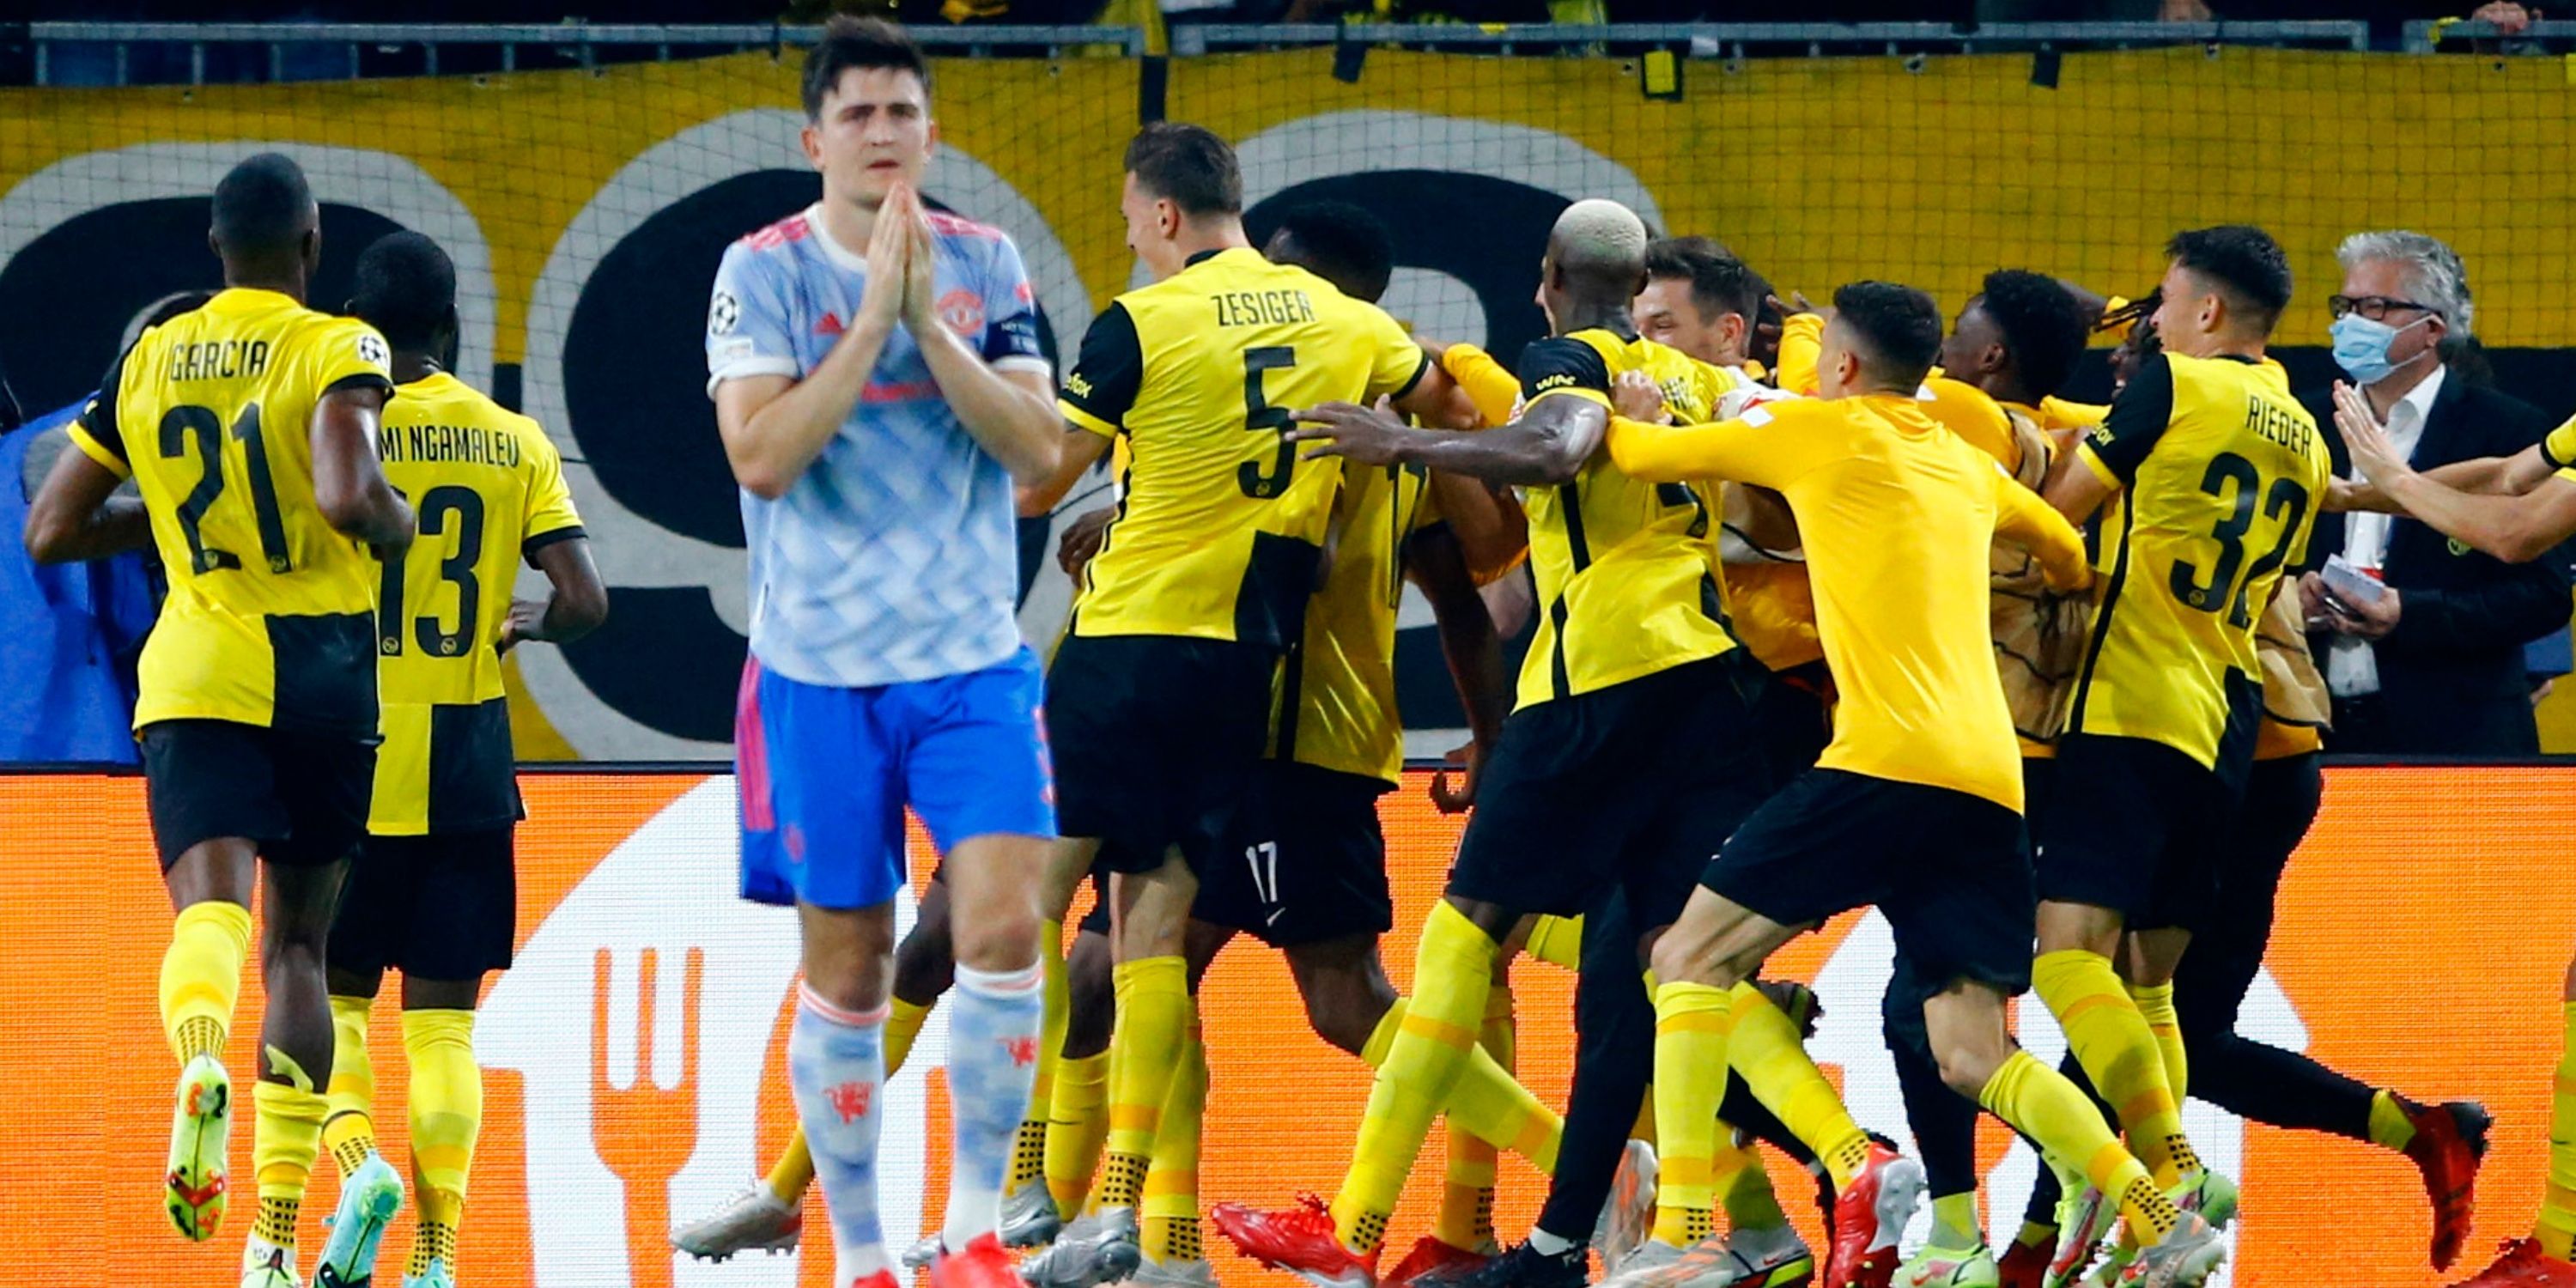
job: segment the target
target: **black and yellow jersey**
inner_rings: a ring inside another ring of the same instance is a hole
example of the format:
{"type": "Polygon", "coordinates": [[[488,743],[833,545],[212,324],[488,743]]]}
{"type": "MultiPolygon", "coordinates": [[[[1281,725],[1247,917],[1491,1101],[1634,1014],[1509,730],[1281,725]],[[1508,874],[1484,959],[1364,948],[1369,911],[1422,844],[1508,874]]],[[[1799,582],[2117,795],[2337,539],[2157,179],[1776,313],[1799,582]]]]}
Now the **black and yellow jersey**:
{"type": "Polygon", "coordinates": [[[116,364],[69,434],[73,444],[102,466],[137,483],[169,582],[168,596],[141,657],[135,727],[173,719],[206,719],[372,736],[378,723],[372,627],[377,568],[362,544],[332,529],[317,506],[310,431],[316,405],[327,391],[352,387],[390,388],[388,346],[363,322],[321,314],[278,292],[234,287],[200,308],[146,331],[116,364]]]}
{"type": "Polygon", "coordinates": [[[2159,353],[2148,359],[2077,452],[2082,463],[2115,492],[2100,518],[2095,617],[2069,715],[2067,731],[2151,739],[2186,753],[2204,766],[2234,770],[2253,735],[2260,673],[2253,633],[2286,569],[2301,561],[2330,470],[2328,449],[2276,363],[2229,357],[2201,358],[2159,353]]]}
{"type": "Polygon", "coordinates": [[[404,559],[383,566],[376,625],[382,728],[369,830],[382,836],[505,827],[520,815],[498,640],[507,620],[517,564],[542,545],[583,535],[555,449],[535,422],[505,408],[443,371],[403,385],[383,418],[377,445],[388,480],[413,501],[420,533],[404,559]]]}
{"type": "MultiPolygon", "coordinates": [[[[1589,692],[1735,649],[1715,572],[1716,523],[1707,486],[1694,482],[1645,483],[1633,478],[1598,450],[1569,483],[1527,490],[1525,502],[1540,622],[1519,678],[1517,707],[1589,692]]],[[[1519,362],[1525,406],[1550,398],[1580,398],[1608,407],[1617,376],[1641,370],[1657,383],[1676,421],[1707,419],[1719,393],[1705,366],[1662,344],[1593,327],[1531,344],[1519,362]]]]}
{"type": "Polygon", "coordinates": [[[1284,434],[1292,411],[1338,400],[1364,404],[1409,390],[1428,362],[1399,324],[1374,306],[1349,298],[1304,269],[1272,263],[1247,247],[1195,255],[1180,273],[1120,296],[1090,327],[1058,402],[1069,422],[1101,434],[1122,436],[1132,448],[1115,517],[1089,566],[1069,631],[1077,636],[1167,635],[1286,646],[1311,591],[1341,469],[1339,460],[1302,461],[1284,434]]]}
{"type": "Polygon", "coordinates": [[[2544,458],[2559,479],[2576,483],[2576,417],[2572,417],[2545,435],[2540,448],[2544,458]]]}
{"type": "Polygon", "coordinates": [[[1798,522],[1814,590],[1826,658],[1837,692],[1833,740],[1817,762],[1820,767],[1966,792],[2019,811],[2024,803],[2021,762],[1989,635],[1988,550],[1998,534],[2027,544],[2067,584],[2081,583],[2082,541],[2064,518],[1999,470],[1993,459],[1933,422],[1917,397],[1873,395],[1830,400],[1796,399],[1767,403],[1721,423],[1659,427],[1613,418],[1608,454],[1624,468],[1644,478],[1721,477],[1776,489],[1787,499],[1798,522]]]}
{"type": "Polygon", "coordinates": [[[1337,507],[1340,533],[1324,583],[1307,606],[1302,639],[1281,702],[1280,749],[1292,760],[1321,768],[1398,784],[1403,760],[1403,735],[1393,667],[1398,613],[1405,583],[1405,556],[1412,538],[1439,522],[1426,470],[1419,466],[1352,466],[1347,467],[1337,507]]]}

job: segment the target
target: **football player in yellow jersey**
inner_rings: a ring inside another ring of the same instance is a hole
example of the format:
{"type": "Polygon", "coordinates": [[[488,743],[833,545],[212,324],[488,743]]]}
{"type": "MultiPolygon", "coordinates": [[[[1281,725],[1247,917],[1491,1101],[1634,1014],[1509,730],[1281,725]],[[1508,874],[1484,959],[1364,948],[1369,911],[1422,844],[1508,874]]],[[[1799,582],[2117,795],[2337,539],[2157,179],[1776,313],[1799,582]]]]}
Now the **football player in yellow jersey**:
{"type": "MultiPolygon", "coordinates": [[[[1478,483],[1433,478],[1418,469],[1349,469],[1341,478],[1324,581],[1306,605],[1302,636],[1286,656],[1276,733],[1259,775],[1272,807],[1225,838],[1227,853],[1202,871],[1184,951],[1192,989],[1211,960],[1239,931],[1283,950],[1315,1031],[1335,1047],[1380,1060],[1406,1008],[1385,977],[1376,947],[1392,913],[1375,800],[1399,782],[1403,738],[1394,693],[1395,614],[1405,580],[1421,586],[1433,609],[1473,733],[1488,743],[1508,703],[1498,640],[1468,568],[1498,561],[1492,551],[1467,552],[1446,528],[1443,507],[1495,506],[1478,483]]],[[[1194,1180],[1204,1084],[1193,1037],[1188,1063],[1162,1106],[1144,1193],[1144,1259],[1134,1281],[1158,1286],[1213,1283],[1201,1249],[1194,1180]]],[[[1372,215],[1336,202],[1289,211],[1263,253],[1266,259],[1307,269],[1356,300],[1372,303],[1385,289],[1392,269],[1393,243],[1372,215]]],[[[1493,1147],[1513,1147],[1533,1125],[1554,1119],[1489,1059],[1464,1079],[1448,1110],[1488,1136],[1483,1172],[1490,1177],[1493,1147]]],[[[1085,1223],[1069,1230],[1022,1271],[1039,1288],[1094,1282],[1107,1231],[1085,1223]]],[[[1073,567],[1084,568],[1095,552],[1075,549],[1073,567]]]]}
{"type": "MultiPolygon", "coordinates": [[[[332,913],[367,817],[378,717],[372,613],[378,572],[367,548],[398,559],[412,539],[413,512],[387,483],[374,455],[379,413],[391,391],[386,342],[368,326],[307,310],[301,302],[320,259],[319,209],[298,166],[277,153],[236,165],[214,193],[212,237],[228,287],[201,308],[147,331],[111,370],[29,512],[25,541],[37,559],[88,558],[152,541],[170,577],[169,594],[142,656],[137,714],[156,842],[177,918],[161,973],[161,1013],[181,1065],[165,1189],[168,1214],[186,1238],[210,1239],[225,1211],[232,1084],[222,1060],[249,940],[254,885],[267,914],[261,965],[266,989],[254,1149],[259,1211],[243,1261],[245,1286],[294,1286],[295,1218],[318,1148],[334,1046],[322,964],[332,913]],[[108,501],[126,476],[139,484],[140,505],[108,501]]],[[[364,1283],[377,1241],[401,1202],[400,1181],[388,1169],[346,1189],[315,1282],[364,1283]]]]}
{"type": "Polygon", "coordinates": [[[418,1220],[402,1288],[454,1288],[457,1232],[481,1109],[481,1077],[471,1045],[475,1011],[485,973],[508,968],[516,935],[513,826],[521,815],[500,653],[522,641],[567,642],[597,627],[608,605],[554,448],[534,422],[504,409],[447,372],[458,336],[453,264],[428,236],[404,231],[380,239],[360,256],[350,311],[387,338],[398,396],[383,415],[378,447],[390,482],[417,502],[423,536],[405,558],[385,563],[377,615],[382,730],[365,860],[352,872],[328,946],[330,1001],[337,1037],[323,1139],[347,1184],[386,1162],[376,1153],[367,1019],[386,967],[400,969],[413,1181],[418,1220]],[[521,558],[542,568],[554,590],[546,601],[512,601],[511,588],[521,558]]]}
{"type": "Polygon", "coordinates": [[[2101,514],[2095,618],[2058,749],[2058,776],[2071,787],[2049,801],[2038,825],[2040,906],[2035,987],[2066,1029],[2070,1048],[2122,1120],[2132,1148],[2186,1205],[2222,1221],[2233,1213],[2233,1186],[2202,1168],[2183,1131],[2175,1088],[2183,1073],[2178,1043],[2160,1043],[2150,1023],[2171,1029],[2169,986],[2194,922],[2213,906],[2221,832],[2239,808],[2260,702],[2253,630],[2287,567],[2300,559],[2329,475],[2327,448],[2263,348],[2292,288],[2285,255],[2269,235],[2249,226],[2226,226],[2180,233],[2170,242],[2156,325],[2164,351],[2144,361],[2100,425],[2049,487],[2049,501],[2072,520],[2101,514]]]}
{"type": "MultiPolygon", "coordinates": [[[[2418,472],[2395,447],[2361,391],[2337,383],[2335,422],[2365,483],[2336,485],[2330,502],[2338,509],[2375,509],[2409,516],[2481,551],[2516,563],[2540,558],[2576,534],[2576,418],[2556,428],[2540,444],[2508,458],[2484,458],[2418,472]]],[[[2549,1137],[2551,1182],[2545,1189],[2532,1236],[2509,1243],[2499,1260],[2459,1288],[2576,1288],[2576,1191],[2562,1179],[2576,1174],[2576,966],[2570,966],[2564,998],[2565,1052],[2556,1072],[2549,1137]]]]}
{"type": "Polygon", "coordinates": [[[1166,122],[1148,126],[1128,146],[1123,204],[1130,244],[1155,280],[1123,295],[1090,326],[1058,402],[1069,427],[1048,504],[1121,436],[1133,450],[1120,501],[1048,675],[1047,701],[1062,831],[1042,899],[1060,919],[1081,876],[1096,864],[1112,874],[1117,1021],[1112,1040],[1111,1130],[1098,1195],[1103,1221],[1100,1267],[1135,1266],[1137,1219],[1158,1115],[1176,1075],[1190,1008],[1183,939],[1198,880],[1259,800],[1250,788],[1272,725],[1282,655],[1302,634],[1305,603],[1317,583],[1340,465],[1302,461],[1286,436],[1291,407],[1339,399],[1392,398],[1407,411],[1436,415],[1446,402],[1447,381],[1392,319],[1302,269],[1265,261],[1243,233],[1240,170],[1231,148],[1206,128],[1166,122]]]}
{"type": "MultiPolygon", "coordinates": [[[[1926,295],[1887,283],[1858,283],[1839,290],[1818,358],[1820,399],[1770,403],[1733,422],[1671,429],[1620,418],[1609,429],[1612,459],[1643,479],[1730,477],[1780,490],[1796,515],[1815,585],[1821,630],[1840,695],[1835,739],[1818,765],[1738,828],[1708,864],[1686,910],[1652,951],[1657,979],[1657,1122],[1669,1170],[1682,1174],[1710,1154],[1714,1091],[1706,1070],[1725,1065],[1740,984],[1772,950],[1837,911],[1876,902],[1927,977],[1944,981],[1924,1016],[1945,1080],[2059,1155],[2084,1162],[2148,1244],[2138,1283],[2201,1284],[2224,1253],[2213,1230],[2170,1203],[2069,1083],[2013,1046],[2003,1000],[2029,983],[2024,924],[2032,914],[2019,757],[1989,638],[1988,546],[1998,533],[2029,546],[2061,591],[2088,578],[2076,532],[1975,448],[1931,422],[1916,397],[1940,342],[1939,316],[1926,295]]],[[[1871,1229],[1883,1188],[1867,1175],[1839,1195],[1834,1283],[1886,1282],[1896,1231],[1871,1229]]],[[[1623,405],[1659,409],[1650,392],[1623,405]]]]}
{"type": "MultiPolygon", "coordinates": [[[[1541,624],[1520,678],[1519,701],[1479,787],[1479,806],[1421,943],[1411,1010],[1378,1073],[1347,1176],[1329,1211],[1218,1208],[1217,1225],[1252,1257],[1322,1284],[1367,1284],[1394,1205],[1442,1095],[1466,1060],[1484,1016],[1492,967],[1517,922],[1528,912],[1576,913],[1614,887],[1624,893],[1637,928],[1649,934],[1671,920],[1696,864],[1769,790],[1767,768],[1748,740],[1748,691],[1762,679],[1726,629],[1713,569],[1713,525],[1704,493],[1682,482],[1656,487],[1631,478],[1598,454],[1614,376],[1643,370],[1696,411],[1715,397],[1703,371],[1683,355],[1634,335],[1629,306],[1644,279],[1645,228],[1615,202],[1582,200],[1558,219],[1542,262],[1538,298],[1553,332],[1521,357],[1525,407],[1510,424],[1477,432],[1420,431],[1346,402],[1298,412],[1309,455],[1376,467],[1413,464],[1525,488],[1541,624]]],[[[1560,1284],[1585,1276],[1582,1243],[1541,1228],[1508,1259],[1518,1282],[1560,1284]]],[[[1595,956],[1588,932],[1585,965],[1635,981],[1637,959],[1629,944],[1595,956]]]]}

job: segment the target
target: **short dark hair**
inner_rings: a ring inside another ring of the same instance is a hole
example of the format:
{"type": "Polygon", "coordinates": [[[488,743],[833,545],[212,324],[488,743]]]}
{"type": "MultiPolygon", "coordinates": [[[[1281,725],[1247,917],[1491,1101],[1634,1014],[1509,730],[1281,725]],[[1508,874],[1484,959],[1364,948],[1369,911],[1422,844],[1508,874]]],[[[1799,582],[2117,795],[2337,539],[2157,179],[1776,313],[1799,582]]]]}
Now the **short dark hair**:
{"type": "Polygon", "coordinates": [[[432,238],[417,232],[399,231],[378,239],[362,253],[355,267],[355,292],[350,303],[351,312],[377,329],[397,350],[424,351],[432,347],[450,320],[455,300],[455,275],[451,260],[432,238]]]}
{"type": "Polygon", "coordinates": [[[1691,285],[1691,300],[1705,318],[1733,312],[1752,322],[1759,321],[1764,299],[1771,294],[1769,283],[1723,245],[1707,237],[1691,236],[1656,240],[1647,247],[1645,265],[1649,280],[1687,280],[1691,285]]]}
{"type": "Polygon", "coordinates": [[[1921,383],[1938,357],[1943,333],[1942,318],[1932,298],[1922,290],[1896,283],[1868,280],[1839,286],[1832,297],[1838,320],[1859,334],[1874,377],[1887,385],[1911,387],[1921,383]]]}
{"type": "Polygon", "coordinates": [[[2177,233],[2166,246],[2167,258],[2215,285],[2230,303],[2246,310],[2266,333],[2289,304],[2294,279],[2283,248],[2269,233],[2251,225],[2223,225],[2177,233]]]}
{"type": "Polygon", "coordinates": [[[847,70],[885,68],[912,72],[919,80],[926,98],[933,82],[930,67],[919,46],[898,26],[882,19],[836,14],[828,21],[818,42],[807,51],[802,74],[802,101],[808,120],[819,120],[824,99],[847,70]]]}
{"type": "Polygon", "coordinates": [[[1138,133],[1125,151],[1124,166],[1148,193],[1174,203],[1185,216],[1240,214],[1243,208],[1241,172],[1233,148],[1212,131],[1198,125],[1164,121],[1149,124],[1138,133]]]}
{"type": "Polygon", "coordinates": [[[2088,340],[2092,321],[2083,305],[2065,285],[2054,278],[2028,270],[2004,269],[1988,273],[1982,284],[1981,306],[2002,334],[2027,393],[2044,398],[2058,393],[2071,377],[2088,340]]]}
{"type": "Polygon", "coordinates": [[[292,251],[309,227],[316,200],[298,163],[278,152],[254,155],[235,166],[216,186],[212,203],[212,228],[217,242],[230,253],[258,256],[292,251]]]}
{"type": "Polygon", "coordinates": [[[1385,223],[1368,210],[1344,201],[1317,201],[1296,206],[1282,217],[1274,235],[1287,235],[1301,252],[1305,265],[1351,297],[1374,303],[1383,296],[1390,282],[1395,256],[1394,237],[1385,223]]]}

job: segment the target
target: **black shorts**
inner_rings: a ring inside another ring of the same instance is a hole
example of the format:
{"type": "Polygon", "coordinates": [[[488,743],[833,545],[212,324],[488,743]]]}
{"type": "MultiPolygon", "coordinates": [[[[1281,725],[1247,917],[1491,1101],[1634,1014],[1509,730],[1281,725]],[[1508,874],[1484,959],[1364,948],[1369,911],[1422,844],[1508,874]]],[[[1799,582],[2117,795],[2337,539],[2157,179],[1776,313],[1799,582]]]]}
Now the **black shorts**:
{"type": "Polygon", "coordinates": [[[2188,926],[2218,898],[2220,859],[2243,792],[2181,750],[2144,738],[2070,733],[2060,738],[2055,759],[2058,787],[2036,825],[2038,885],[2041,899],[2119,911],[2130,930],[2188,926]]]}
{"type": "Polygon", "coordinates": [[[1258,775],[1267,806],[1256,813],[1272,821],[1269,832],[1238,832],[1228,854],[1202,869],[1192,918],[1250,934],[1267,944],[1282,948],[1361,935],[1380,935],[1392,928],[1392,904],[1376,799],[1392,788],[1377,778],[1275,760],[1265,761],[1258,775]]]}
{"type": "Polygon", "coordinates": [[[2033,954],[2036,905],[2023,817],[2006,806],[1957,790],[1820,768],[1801,776],[1748,819],[1707,867],[1702,884],[1718,895],[1784,925],[1804,925],[1856,907],[1876,905],[1891,925],[1897,952],[1911,963],[1918,979],[1935,990],[1961,978],[1978,980],[2014,995],[2028,989],[2033,954]]]}
{"type": "Polygon", "coordinates": [[[396,967],[407,976],[431,980],[470,980],[511,965],[516,933],[516,895],[513,827],[415,836],[369,836],[348,878],[326,952],[330,967],[371,976],[396,967]]]}
{"type": "Polygon", "coordinates": [[[1055,770],[1059,834],[1102,841],[1099,867],[1110,872],[1148,872],[1160,867],[1175,846],[1197,871],[1216,857],[1253,795],[1251,782],[1268,738],[1279,651],[1258,645],[1165,636],[1066,637],[1046,676],[1046,717],[1055,770]]]}
{"type": "Polygon", "coordinates": [[[156,847],[165,871],[190,848],[212,839],[238,837],[253,841],[263,859],[290,865],[322,865],[349,857],[364,835],[371,802],[378,739],[347,734],[263,727],[220,720],[175,719],[156,722],[142,729],[141,747],[156,847]]]}
{"type": "Polygon", "coordinates": [[[1658,929],[1676,917],[1709,857],[1770,793],[1773,784],[1767,759],[1754,733],[1751,709],[1768,677],[1746,651],[1740,649],[1584,694],[1551,700],[1517,711],[1508,719],[1478,785],[1478,801],[1450,875],[1448,891],[1517,912],[1570,915],[1583,911],[1613,884],[1623,889],[1640,930],[1658,929]]]}
{"type": "Polygon", "coordinates": [[[1831,682],[1823,663],[1815,662],[1774,673],[1753,707],[1756,730],[1771,761],[1774,782],[1786,783],[1813,766],[1832,739],[1832,708],[1826,696],[1831,682]]]}

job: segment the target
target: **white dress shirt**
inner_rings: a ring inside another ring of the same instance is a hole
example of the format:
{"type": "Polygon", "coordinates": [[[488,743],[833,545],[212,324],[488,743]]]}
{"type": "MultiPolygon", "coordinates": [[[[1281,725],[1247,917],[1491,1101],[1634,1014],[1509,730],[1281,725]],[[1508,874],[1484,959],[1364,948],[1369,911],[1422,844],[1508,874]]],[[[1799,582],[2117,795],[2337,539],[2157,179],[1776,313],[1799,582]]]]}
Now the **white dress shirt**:
{"type": "MultiPolygon", "coordinates": [[[[2357,636],[2338,635],[2331,640],[2326,661],[2326,677],[2330,694],[2344,698],[2376,694],[2381,689],[2372,642],[2357,636]]],[[[2447,367],[2438,365],[2392,407],[2383,428],[2397,453],[2411,462],[2421,438],[2426,419],[2446,379],[2447,367]]],[[[2357,568],[2374,571],[2383,568],[2395,516],[2372,511],[2347,514],[2343,558],[2357,568]]]]}

